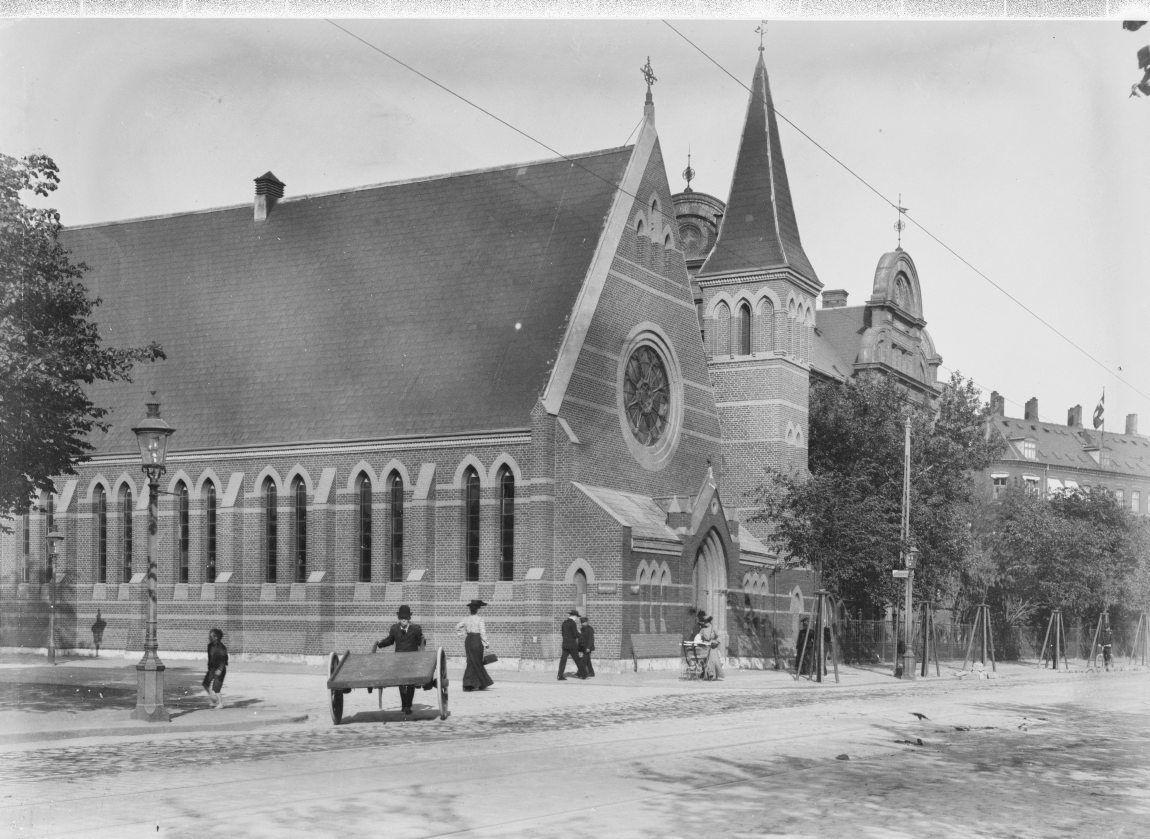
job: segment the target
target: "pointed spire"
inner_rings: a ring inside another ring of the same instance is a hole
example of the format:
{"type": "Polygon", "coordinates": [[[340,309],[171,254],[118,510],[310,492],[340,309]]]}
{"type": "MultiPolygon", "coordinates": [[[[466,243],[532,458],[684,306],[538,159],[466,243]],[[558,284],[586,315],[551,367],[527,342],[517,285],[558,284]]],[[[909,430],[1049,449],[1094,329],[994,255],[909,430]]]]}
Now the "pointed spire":
{"type": "Polygon", "coordinates": [[[803,249],[796,220],[763,53],[759,53],[742,136],[728,200],[716,243],[698,275],[788,267],[809,280],[822,286],[803,249]]]}
{"type": "Polygon", "coordinates": [[[644,108],[644,118],[653,125],[656,117],[655,116],[652,92],[652,85],[658,81],[654,73],[648,55],[646,65],[640,68],[640,70],[646,82],[647,87],[644,108]]]}

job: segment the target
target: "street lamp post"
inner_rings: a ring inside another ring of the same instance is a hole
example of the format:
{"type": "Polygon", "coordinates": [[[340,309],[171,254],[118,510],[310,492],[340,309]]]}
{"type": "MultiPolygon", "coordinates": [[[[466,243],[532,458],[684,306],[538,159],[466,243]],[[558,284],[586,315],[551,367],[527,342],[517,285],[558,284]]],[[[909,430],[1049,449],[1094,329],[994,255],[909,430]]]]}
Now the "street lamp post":
{"type": "Polygon", "coordinates": [[[913,648],[913,579],[919,551],[916,547],[910,547],[906,553],[906,579],[904,597],[904,620],[903,624],[904,636],[904,648],[902,678],[907,679],[914,679],[915,658],[913,648]]]}
{"type": "Polygon", "coordinates": [[[56,664],[55,623],[56,599],[56,568],[57,544],[64,539],[64,535],[54,529],[46,534],[48,550],[47,563],[48,603],[47,655],[49,663],[56,664]]]}
{"type": "Polygon", "coordinates": [[[137,702],[132,718],[148,721],[169,721],[170,717],[164,705],[164,666],[158,656],[157,621],[157,588],[156,561],[158,536],[157,531],[159,480],[165,469],[167,439],[176,431],[160,417],[159,402],[148,402],[146,417],[133,429],[140,447],[143,470],[147,477],[149,489],[148,518],[148,550],[146,584],[147,589],[145,635],[143,658],[137,666],[137,702]]]}

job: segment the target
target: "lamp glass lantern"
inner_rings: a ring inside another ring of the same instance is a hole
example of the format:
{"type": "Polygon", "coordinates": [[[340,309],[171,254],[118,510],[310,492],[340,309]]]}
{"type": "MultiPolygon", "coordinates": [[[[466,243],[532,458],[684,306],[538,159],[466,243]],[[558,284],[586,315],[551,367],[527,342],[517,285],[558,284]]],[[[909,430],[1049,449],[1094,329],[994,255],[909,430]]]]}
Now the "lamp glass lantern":
{"type": "Polygon", "coordinates": [[[167,441],[176,430],[160,417],[159,402],[148,402],[147,407],[147,415],[139,424],[132,429],[136,435],[144,471],[150,476],[162,474],[165,469],[167,441]]]}

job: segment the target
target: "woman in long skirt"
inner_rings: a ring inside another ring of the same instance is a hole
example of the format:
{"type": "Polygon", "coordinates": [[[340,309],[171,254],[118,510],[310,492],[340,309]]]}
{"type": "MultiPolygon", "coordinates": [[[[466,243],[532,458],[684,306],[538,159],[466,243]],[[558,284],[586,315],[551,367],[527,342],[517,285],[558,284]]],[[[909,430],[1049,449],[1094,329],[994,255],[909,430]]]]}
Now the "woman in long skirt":
{"type": "Polygon", "coordinates": [[[695,637],[695,643],[697,647],[705,648],[706,653],[703,665],[703,679],[708,680],[717,680],[723,678],[723,666],[719,635],[712,625],[713,617],[704,614],[699,617],[700,630],[695,637]]]}
{"type": "Polygon", "coordinates": [[[463,679],[463,691],[484,690],[493,684],[493,679],[489,676],[483,663],[484,654],[488,646],[484,622],[478,614],[479,609],[487,604],[481,600],[473,600],[467,603],[470,615],[456,625],[457,632],[464,635],[464,645],[466,657],[466,667],[463,679]]]}

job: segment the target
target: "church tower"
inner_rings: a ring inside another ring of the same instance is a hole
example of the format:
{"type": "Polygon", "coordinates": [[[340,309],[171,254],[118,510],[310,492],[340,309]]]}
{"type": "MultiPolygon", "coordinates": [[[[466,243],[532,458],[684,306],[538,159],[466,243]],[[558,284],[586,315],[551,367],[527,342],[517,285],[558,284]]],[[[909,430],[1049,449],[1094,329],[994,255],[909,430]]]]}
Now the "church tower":
{"type": "Polygon", "coordinates": [[[722,431],[721,477],[729,509],[734,506],[742,524],[762,539],[770,533],[767,524],[747,522],[756,510],[754,493],[769,469],[807,470],[808,396],[815,304],[822,286],[802,246],[792,200],[764,58],[760,47],[733,179],[715,244],[694,279],[696,298],[700,312],[710,374],[722,431]]]}

